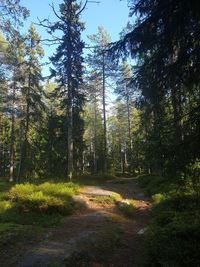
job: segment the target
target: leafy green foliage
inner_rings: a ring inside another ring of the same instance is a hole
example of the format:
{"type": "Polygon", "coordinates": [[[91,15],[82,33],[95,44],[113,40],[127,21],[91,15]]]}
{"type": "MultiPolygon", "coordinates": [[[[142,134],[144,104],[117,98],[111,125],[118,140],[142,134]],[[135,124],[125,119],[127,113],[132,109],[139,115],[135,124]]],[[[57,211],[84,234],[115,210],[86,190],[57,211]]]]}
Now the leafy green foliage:
{"type": "Polygon", "coordinates": [[[69,215],[77,207],[72,200],[72,196],[78,192],[78,186],[72,183],[53,183],[47,182],[40,184],[32,184],[28,183],[15,185],[0,181],[1,188],[0,193],[0,247],[7,245],[11,242],[12,244],[16,242],[25,240],[28,238],[34,238],[36,234],[42,231],[42,227],[51,227],[57,225],[65,215],[69,215]]]}
{"type": "Polygon", "coordinates": [[[145,245],[146,259],[146,266],[173,266],[177,267],[186,266],[198,266],[200,262],[199,253],[200,247],[199,243],[200,233],[200,201],[198,196],[188,188],[185,188],[178,191],[172,191],[173,186],[169,183],[169,179],[160,178],[157,176],[144,176],[140,178],[142,186],[144,186],[150,194],[154,194],[152,197],[154,204],[152,212],[152,218],[147,232],[145,245]],[[185,194],[182,193],[184,190],[185,194]]]}
{"type": "Polygon", "coordinates": [[[71,213],[73,209],[73,203],[71,198],[77,191],[77,186],[75,186],[70,182],[68,187],[68,185],[63,183],[56,184],[46,183],[40,185],[28,184],[19,184],[10,189],[9,196],[10,200],[18,204],[18,208],[24,212],[34,212],[45,213],[49,214],[58,213],[64,215],[71,213]]]}
{"type": "Polygon", "coordinates": [[[171,179],[164,177],[153,175],[144,175],[139,178],[139,182],[142,187],[146,190],[149,195],[153,195],[162,193],[163,194],[172,193],[177,190],[178,190],[178,185],[177,185],[171,181],[171,179]]]}
{"type": "Polygon", "coordinates": [[[153,218],[147,233],[146,246],[148,266],[177,266],[175,267],[184,266],[198,266],[200,263],[199,253],[200,247],[199,243],[200,233],[200,205],[199,199],[191,196],[183,196],[181,197],[172,198],[162,202],[155,207],[153,211],[153,218]]]}

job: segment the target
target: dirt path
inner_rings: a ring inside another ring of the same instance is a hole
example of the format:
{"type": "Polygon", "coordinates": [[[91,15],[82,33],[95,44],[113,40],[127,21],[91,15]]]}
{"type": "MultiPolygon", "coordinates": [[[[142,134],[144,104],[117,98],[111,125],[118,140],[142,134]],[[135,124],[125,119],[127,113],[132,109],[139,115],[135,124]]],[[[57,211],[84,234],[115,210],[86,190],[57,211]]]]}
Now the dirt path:
{"type": "Polygon", "coordinates": [[[4,267],[11,266],[20,267],[60,267],[64,266],[79,267],[98,267],[102,266],[109,267],[113,266],[118,267],[137,267],[141,266],[142,253],[143,231],[147,225],[151,206],[148,199],[137,185],[137,180],[133,179],[123,180],[119,179],[118,181],[112,181],[100,186],[87,186],[82,189],[76,200],[83,203],[86,208],[74,215],[64,219],[62,225],[45,233],[38,244],[27,245],[27,247],[23,247],[23,253],[16,255],[17,263],[16,261],[12,264],[6,265],[6,261],[4,267]],[[134,199],[137,210],[132,220],[126,218],[116,210],[116,205],[111,203],[100,203],[95,201],[95,198],[101,196],[111,196],[113,192],[119,193],[124,199],[134,199]]]}

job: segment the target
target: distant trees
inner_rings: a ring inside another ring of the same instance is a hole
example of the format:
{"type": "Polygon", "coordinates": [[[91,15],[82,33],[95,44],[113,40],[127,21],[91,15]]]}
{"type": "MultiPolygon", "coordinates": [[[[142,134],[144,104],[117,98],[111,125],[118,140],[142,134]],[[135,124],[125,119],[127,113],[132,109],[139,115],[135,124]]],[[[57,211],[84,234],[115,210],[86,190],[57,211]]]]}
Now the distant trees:
{"type": "Polygon", "coordinates": [[[89,39],[91,43],[91,47],[92,53],[89,54],[87,59],[89,68],[91,68],[93,72],[95,70],[96,74],[101,82],[102,89],[101,90],[101,96],[103,120],[104,137],[104,146],[103,144],[104,151],[104,155],[103,172],[107,173],[108,169],[108,158],[107,129],[107,125],[106,102],[106,87],[108,87],[108,81],[110,78],[111,80],[113,75],[116,68],[116,64],[110,60],[107,49],[111,41],[111,39],[109,35],[102,26],[98,26],[98,32],[95,34],[88,36],[89,39]]]}

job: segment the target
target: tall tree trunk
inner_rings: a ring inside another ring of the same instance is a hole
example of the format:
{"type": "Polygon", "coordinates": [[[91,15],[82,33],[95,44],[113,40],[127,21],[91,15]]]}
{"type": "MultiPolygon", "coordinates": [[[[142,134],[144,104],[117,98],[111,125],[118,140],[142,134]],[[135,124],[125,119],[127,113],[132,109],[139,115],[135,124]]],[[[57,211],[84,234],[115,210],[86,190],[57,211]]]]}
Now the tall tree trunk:
{"type": "MultiPolygon", "coordinates": [[[[73,175],[73,135],[73,112],[72,101],[69,101],[70,103],[68,109],[68,167],[68,177],[71,182],[73,175]]],[[[71,100],[71,93],[69,93],[69,99],[71,100]]]]}
{"type": "Polygon", "coordinates": [[[14,70],[13,79],[13,84],[12,101],[12,112],[11,129],[11,136],[10,153],[10,176],[9,181],[12,182],[14,181],[14,165],[15,153],[14,149],[15,135],[15,111],[16,99],[15,101],[16,95],[16,81],[15,72],[14,70]]]}
{"type": "Polygon", "coordinates": [[[93,155],[94,165],[94,174],[98,173],[97,172],[97,160],[96,156],[97,152],[97,105],[96,96],[96,92],[95,94],[94,110],[94,151],[93,155]]]}
{"type": "Polygon", "coordinates": [[[23,126],[21,121],[20,126],[20,156],[19,165],[18,169],[17,182],[20,182],[21,178],[22,161],[23,155],[23,136],[22,138],[23,132],[23,126]]]}
{"type": "Polygon", "coordinates": [[[103,80],[103,118],[104,134],[104,169],[104,173],[107,173],[107,131],[106,114],[106,94],[105,89],[106,91],[105,84],[105,51],[103,51],[103,64],[102,68],[103,72],[102,71],[103,77],[102,76],[103,80]]]}
{"type": "Polygon", "coordinates": [[[128,132],[129,146],[128,153],[129,157],[128,160],[130,165],[129,170],[131,173],[133,166],[132,166],[133,164],[133,154],[132,156],[133,150],[132,140],[131,133],[131,126],[130,109],[130,103],[129,94],[127,88],[127,87],[125,84],[126,90],[126,99],[127,113],[128,117],[127,115],[128,127],[128,132]]]}
{"type": "Polygon", "coordinates": [[[182,126],[182,121],[181,117],[182,115],[181,98],[181,94],[178,88],[173,88],[171,91],[172,104],[174,117],[174,123],[176,138],[176,142],[177,140],[180,145],[180,143],[183,139],[182,126]]]}
{"type": "Polygon", "coordinates": [[[3,139],[3,118],[1,117],[3,117],[0,113],[0,172],[4,171],[3,170],[3,148],[4,144],[3,139]]]}
{"type": "Polygon", "coordinates": [[[67,79],[68,101],[68,143],[67,168],[67,172],[68,178],[71,182],[74,174],[73,153],[74,153],[73,134],[73,94],[72,89],[73,91],[72,84],[72,48],[70,40],[71,36],[71,25],[72,5],[72,1],[70,0],[67,5],[68,5],[69,16],[70,16],[67,26],[68,37],[69,39],[67,43],[67,56],[68,60],[67,79]]]}

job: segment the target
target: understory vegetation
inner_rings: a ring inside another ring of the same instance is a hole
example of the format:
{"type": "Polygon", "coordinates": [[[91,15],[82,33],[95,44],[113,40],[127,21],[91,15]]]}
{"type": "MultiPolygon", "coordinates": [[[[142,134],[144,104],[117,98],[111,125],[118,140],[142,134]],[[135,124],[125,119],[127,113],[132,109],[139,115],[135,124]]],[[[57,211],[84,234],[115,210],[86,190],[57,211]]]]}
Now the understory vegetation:
{"type": "Polygon", "coordinates": [[[194,190],[191,190],[191,186],[187,186],[181,187],[172,183],[169,183],[169,179],[165,179],[158,176],[144,176],[139,179],[141,184],[152,197],[153,203],[154,203],[151,222],[147,232],[145,248],[146,254],[146,266],[175,266],[173,267],[190,266],[195,267],[200,265],[199,250],[200,252],[200,200],[197,194],[194,190]]]}
{"type": "Polygon", "coordinates": [[[16,241],[23,240],[28,237],[32,237],[43,230],[44,227],[50,227],[58,225],[58,224],[64,216],[71,214],[77,207],[78,209],[77,203],[74,202],[72,197],[77,194],[79,186],[72,183],[60,183],[46,182],[41,184],[25,183],[26,184],[9,185],[5,182],[1,182],[0,205],[0,234],[1,238],[0,242],[0,246],[7,245],[9,244],[11,240],[16,241]]]}

